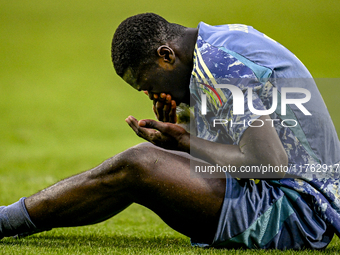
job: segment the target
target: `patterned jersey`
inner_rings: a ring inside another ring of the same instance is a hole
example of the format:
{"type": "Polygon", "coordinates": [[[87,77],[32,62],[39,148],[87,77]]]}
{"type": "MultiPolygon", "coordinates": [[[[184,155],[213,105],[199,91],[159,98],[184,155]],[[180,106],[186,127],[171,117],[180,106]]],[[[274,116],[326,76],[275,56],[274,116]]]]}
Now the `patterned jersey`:
{"type": "MultiPolygon", "coordinates": [[[[280,44],[262,33],[249,26],[236,24],[231,25],[211,26],[201,22],[199,26],[199,32],[194,54],[194,65],[190,85],[190,90],[194,103],[196,130],[196,135],[201,138],[215,142],[238,145],[243,134],[252,122],[262,115],[258,113],[254,114],[254,110],[263,111],[273,109],[270,115],[272,125],[274,126],[288,156],[288,166],[286,176],[291,177],[275,181],[271,180],[261,180],[262,188],[279,187],[280,192],[276,192],[271,203],[241,228],[223,235],[223,243],[238,236],[245,239],[246,233],[267,212],[282,199],[281,192],[291,199],[287,203],[299,205],[298,199],[303,198],[308,207],[315,211],[327,225],[334,227],[335,232],[340,236],[340,201],[339,180],[340,146],[336,131],[323,100],[313,79],[309,72],[297,57],[280,44]],[[220,87],[221,83],[235,86],[241,91],[244,97],[242,101],[243,114],[234,114],[234,106],[239,98],[229,89],[220,87]],[[302,93],[291,93],[296,88],[302,88],[310,93],[310,100],[305,102],[301,105],[290,103],[285,105],[285,114],[281,104],[283,99],[303,99],[307,95],[302,93]],[[225,120],[214,126],[214,119],[225,120]],[[202,94],[205,94],[206,101],[202,101],[202,94]],[[204,103],[206,108],[205,112],[201,111],[204,103]],[[277,103],[273,104],[275,95],[277,103]],[[287,87],[290,93],[284,92],[287,87]]],[[[268,225],[272,234],[266,238],[267,241],[278,233],[284,224],[284,218],[276,226],[268,225]]],[[[248,242],[250,247],[265,246],[266,240],[256,240],[259,236],[248,242]]],[[[285,211],[286,218],[294,212],[285,211]]]]}

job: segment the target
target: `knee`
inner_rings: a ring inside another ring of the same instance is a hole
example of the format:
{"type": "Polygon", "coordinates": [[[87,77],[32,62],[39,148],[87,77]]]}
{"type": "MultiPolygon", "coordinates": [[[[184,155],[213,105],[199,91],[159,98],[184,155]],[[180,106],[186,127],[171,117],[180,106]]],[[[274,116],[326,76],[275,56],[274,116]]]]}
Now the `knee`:
{"type": "Polygon", "coordinates": [[[156,146],[149,143],[142,143],[126,150],[105,161],[95,169],[96,171],[96,178],[104,179],[108,181],[113,178],[116,179],[119,177],[123,180],[134,182],[141,179],[139,178],[149,172],[153,170],[151,162],[156,160],[156,146]]]}
{"type": "Polygon", "coordinates": [[[137,145],[130,148],[122,153],[121,152],[120,158],[124,164],[126,164],[130,166],[130,170],[137,171],[135,170],[142,171],[146,169],[149,169],[152,164],[151,163],[156,160],[158,148],[150,143],[142,143],[137,145]]]}

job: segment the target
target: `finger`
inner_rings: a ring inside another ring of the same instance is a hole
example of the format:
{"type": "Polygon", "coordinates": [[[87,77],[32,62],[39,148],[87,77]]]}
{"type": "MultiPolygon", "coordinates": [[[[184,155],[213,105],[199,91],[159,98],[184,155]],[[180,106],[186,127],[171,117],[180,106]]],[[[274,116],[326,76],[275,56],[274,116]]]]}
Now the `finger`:
{"type": "Polygon", "coordinates": [[[150,92],[149,95],[150,100],[154,100],[153,101],[157,99],[158,98],[158,94],[155,94],[150,92]]]}
{"type": "Polygon", "coordinates": [[[170,105],[171,104],[164,104],[163,111],[163,122],[169,122],[170,105]]]}
{"type": "Polygon", "coordinates": [[[169,115],[169,122],[172,123],[177,123],[177,119],[176,108],[177,106],[175,101],[173,99],[171,102],[171,107],[169,115]]]}
{"type": "Polygon", "coordinates": [[[158,118],[159,120],[159,114],[157,110],[156,105],[158,101],[154,100],[153,103],[153,110],[157,120],[158,118]]]}
{"type": "Polygon", "coordinates": [[[129,116],[124,120],[126,121],[129,122],[127,121],[132,122],[138,122],[138,120],[134,117],[130,115],[131,116],[129,116]]]}
{"type": "Polygon", "coordinates": [[[164,101],[165,100],[167,95],[165,93],[161,93],[159,96],[158,101],[164,101]]]}
{"type": "Polygon", "coordinates": [[[136,126],[137,128],[138,124],[138,120],[132,116],[130,116],[124,120],[131,126],[136,126]]]}
{"type": "Polygon", "coordinates": [[[137,133],[138,131],[139,126],[138,124],[138,120],[132,116],[129,116],[129,117],[125,119],[125,120],[132,129],[137,133]]]}
{"type": "Polygon", "coordinates": [[[156,119],[158,119],[158,115],[154,104],[153,106],[153,111],[155,115],[156,119]]]}
{"type": "Polygon", "coordinates": [[[133,116],[129,116],[126,120],[126,121],[136,134],[138,136],[150,142],[152,142],[152,138],[154,137],[156,132],[160,132],[153,129],[145,128],[139,126],[137,119],[136,120],[133,116]]]}
{"type": "Polygon", "coordinates": [[[156,95],[156,99],[158,97],[157,94],[154,94],[150,92],[150,94],[147,90],[143,90],[143,93],[148,96],[150,100],[154,100],[154,95],[156,95]]]}
{"type": "Polygon", "coordinates": [[[143,119],[138,122],[138,125],[143,128],[150,129],[155,129],[161,132],[164,132],[167,126],[168,125],[162,122],[149,119],[143,119]]]}
{"type": "Polygon", "coordinates": [[[155,105],[156,110],[158,118],[157,119],[161,121],[163,121],[163,117],[164,117],[163,113],[163,109],[164,105],[163,102],[157,101],[155,105]]]}
{"type": "Polygon", "coordinates": [[[159,96],[158,94],[152,94],[152,97],[149,96],[150,99],[153,100],[153,104],[155,105],[157,103],[159,96]]]}
{"type": "Polygon", "coordinates": [[[145,127],[146,125],[146,120],[140,120],[139,122],[138,120],[138,125],[141,127],[145,127]]]}
{"type": "Polygon", "coordinates": [[[169,104],[171,103],[171,99],[172,99],[170,94],[167,94],[166,97],[165,101],[168,105],[169,104]]]}

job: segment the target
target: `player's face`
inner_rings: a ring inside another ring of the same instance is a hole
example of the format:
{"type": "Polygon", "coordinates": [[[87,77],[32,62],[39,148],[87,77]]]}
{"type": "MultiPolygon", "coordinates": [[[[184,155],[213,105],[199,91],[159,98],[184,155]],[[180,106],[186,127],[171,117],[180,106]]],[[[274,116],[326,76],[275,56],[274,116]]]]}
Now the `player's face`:
{"type": "Polygon", "coordinates": [[[180,102],[189,103],[190,100],[189,95],[189,86],[191,70],[186,70],[188,69],[180,66],[174,69],[170,70],[165,70],[161,67],[157,65],[152,65],[140,70],[138,75],[132,75],[132,73],[128,68],[128,71],[124,74],[123,79],[133,87],[140,91],[147,91],[150,93],[156,94],[163,93],[170,94],[175,101],[179,104],[180,102]],[[137,76],[137,78],[134,77],[137,76]]]}

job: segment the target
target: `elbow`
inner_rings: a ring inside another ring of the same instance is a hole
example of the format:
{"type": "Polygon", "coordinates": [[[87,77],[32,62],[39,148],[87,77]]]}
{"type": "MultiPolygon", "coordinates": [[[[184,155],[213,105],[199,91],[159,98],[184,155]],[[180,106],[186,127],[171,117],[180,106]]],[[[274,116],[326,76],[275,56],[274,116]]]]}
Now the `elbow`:
{"type": "Polygon", "coordinates": [[[270,150],[262,151],[257,151],[257,153],[253,153],[248,159],[250,159],[249,165],[258,166],[259,172],[254,178],[259,179],[281,179],[285,176],[288,164],[288,157],[286,151],[281,147],[270,150]]]}
{"type": "Polygon", "coordinates": [[[260,164],[268,166],[267,167],[267,169],[271,169],[273,171],[267,172],[269,173],[262,177],[264,178],[271,179],[279,179],[284,178],[288,164],[288,157],[286,152],[283,148],[273,150],[264,158],[262,159],[260,164]]]}
{"type": "Polygon", "coordinates": [[[276,166],[287,166],[288,164],[288,157],[286,152],[283,147],[281,148],[277,148],[272,150],[272,151],[266,158],[268,162],[269,165],[276,166]]]}

